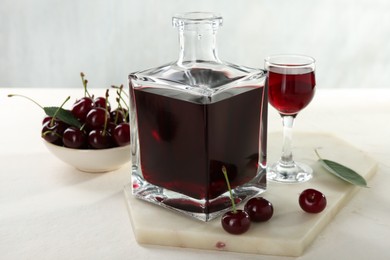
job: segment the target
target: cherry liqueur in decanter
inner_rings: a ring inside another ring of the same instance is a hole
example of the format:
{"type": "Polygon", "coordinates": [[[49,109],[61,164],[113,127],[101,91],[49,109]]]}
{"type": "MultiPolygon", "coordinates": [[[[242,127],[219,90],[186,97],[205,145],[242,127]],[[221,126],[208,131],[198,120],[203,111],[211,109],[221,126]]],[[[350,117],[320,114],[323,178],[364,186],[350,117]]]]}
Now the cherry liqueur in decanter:
{"type": "Polygon", "coordinates": [[[267,90],[265,86],[265,74],[263,70],[245,67],[221,61],[217,56],[216,41],[217,30],[222,24],[222,17],[212,13],[193,12],[173,16],[173,24],[179,31],[180,54],[177,61],[155,68],[129,74],[132,169],[132,194],[136,197],[185,214],[204,221],[211,220],[231,207],[227,185],[222,170],[222,166],[226,167],[234,198],[239,203],[266,190],[267,103],[267,90]]]}

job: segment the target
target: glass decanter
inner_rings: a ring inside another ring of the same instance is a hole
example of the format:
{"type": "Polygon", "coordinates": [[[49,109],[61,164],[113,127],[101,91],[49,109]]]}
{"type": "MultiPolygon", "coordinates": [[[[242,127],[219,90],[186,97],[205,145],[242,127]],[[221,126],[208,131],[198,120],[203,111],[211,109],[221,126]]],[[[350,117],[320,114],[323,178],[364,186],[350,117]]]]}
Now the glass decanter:
{"type": "Polygon", "coordinates": [[[227,185],[222,172],[222,166],[226,167],[234,198],[237,204],[266,190],[267,103],[267,90],[265,86],[265,74],[263,70],[245,67],[223,62],[217,57],[216,40],[217,29],[222,25],[222,17],[212,13],[193,12],[173,16],[173,26],[179,29],[180,54],[177,61],[155,68],[129,74],[132,169],[132,194],[136,197],[191,216],[204,221],[210,220],[220,215],[231,207],[227,185]]]}

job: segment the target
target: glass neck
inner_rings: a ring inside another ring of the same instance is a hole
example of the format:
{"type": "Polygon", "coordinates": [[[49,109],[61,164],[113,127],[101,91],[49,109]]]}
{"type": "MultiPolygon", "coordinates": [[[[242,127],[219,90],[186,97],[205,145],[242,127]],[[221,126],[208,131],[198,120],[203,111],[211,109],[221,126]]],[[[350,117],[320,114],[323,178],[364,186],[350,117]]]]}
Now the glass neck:
{"type": "Polygon", "coordinates": [[[216,46],[216,30],[209,24],[197,24],[195,28],[179,28],[179,32],[180,54],[178,62],[180,64],[186,63],[207,62],[211,62],[220,63],[217,53],[216,46]]]}

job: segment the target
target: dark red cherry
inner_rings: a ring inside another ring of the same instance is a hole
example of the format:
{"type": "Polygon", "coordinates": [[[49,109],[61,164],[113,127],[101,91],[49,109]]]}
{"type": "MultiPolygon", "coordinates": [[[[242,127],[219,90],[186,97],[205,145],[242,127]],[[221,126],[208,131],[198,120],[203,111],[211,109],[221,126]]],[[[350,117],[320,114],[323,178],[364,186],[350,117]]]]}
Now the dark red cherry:
{"type": "Polygon", "coordinates": [[[86,117],[85,123],[89,129],[93,129],[104,128],[104,125],[106,121],[106,116],[107,118],[107,123],[109,122],[110,118],[110,116],[108,112],[103,108],[99,107],[95,107],[90,110],[86,117]]]}
{"type": "Polygon", "coordinates": [[[42,125],[46,123],[47,122],[52,120],[52,117],[50,116],[45,116],[42,121],[42,125]]]}
{"type": "Polygon", "coordinates": [[[65,147],[77,149],[82,148],[86,146],[86,142],[87,138],[85,132],[84,132],[79,129],[75,127],[71,126],[72,127],[69,127],[64,131],[62,139],[63,144],[65,147]]]}
{"type": "Polygon", "coordinates": [[[107,132],[109,131],[105,131],[102,129],[94,129],[89,132],[88,139],[88,143],[92,148],[97,149],[104,149],[109,148],[113,146],[113,143],[111,135],[107,132]]]}
{"type": "Polygon", "coordinates": [[[325,195],[319,191],[314,189],[306,189],[300,194],[299,199],[299,204],[302,209],[306,212],[311,213],[318,213],[324,210],[327,204],[327,201],[325,195]]]}
{"type": "Polygon", "coordinates": [[[62,145],[62,137],[63,133],[68,126],[68,125],[61,121],[57,120],[49,120],[44,123],[42,127],[41,134],[43,139],[44,139],[48,142],[58,145],[62,145]]]}
{"type": "MultiPolygon", "coordinates": [[[[104,97],[98,97],[94,100],[94,104],[96,108],[97,107],[106,108],[106,98],[104,97]]],[[[107,105],[107,111],[110,112],[111,110],[111,108],[108,102],[107,105]]]]}
{"type": "Polygon", "coordinates": [[[261,197],[254,197],[247,201],[247,202],[244,207],[244,209],[248,214],[251,220],[255,222],[261,222],[269,220],[272,217],[273,213],[273,205],[267,200],[261,197]]]}
{"type": "Polygon", "coordinates": [[[115,123],[115,124],[119,124],[125,121],[125,116],[123,112],[124,111],[120,109],[116,109],[110,112],[110,117],[111,121],[115,123]]]}
{"type": "Polygon", "coordinates": [[[109,132],[111,136],[113,136],[114,131],[117,125],[110,121],[110,123],[109,121],[106,128],[108,132],[109,132]]]}
{"type": "Polygon", "coordinates": [[[54,123],[52,124],[50,124],[51,119],[50,121],[47,121],[43,124],[41,132],[41,135],[43,139],[50,143],[54,143],[60,140],[61,136],[57,133],[57,129],[58,125],[54,123]]]}
{"type": "Polygon", "coordinates": [[[86,118],[87,115],[94,105],[92,98],[88,97],[83,97],[75,102],[72,107],[71,109],[71,113],[77,118],[81,121],[84,122],[86,118]]]}
{"type": "Polygon", "coordinates": [[[127,109],[123,108],[123,112],[126,117],[125,120],[127,122],[129,122],[129,113],[127,109]]]}
{"type": "Polygon", "coordinates": [[[129,144],[130,142],[130,125],[127,123],[122,123],[116,126],[112,135],[115,142],[118,146],[124,146],[129,144]]]}
{"type": "Polygon", "coordinates": [[[234,234],[241,234],[247,232],[250,227],[251,222],[249,216],[245,211],[241,210],[236,210],[236,212],[232,211],[229,211],[224,214],[221,219],[221,222],[223,229],[229,233],[234,234]]]}

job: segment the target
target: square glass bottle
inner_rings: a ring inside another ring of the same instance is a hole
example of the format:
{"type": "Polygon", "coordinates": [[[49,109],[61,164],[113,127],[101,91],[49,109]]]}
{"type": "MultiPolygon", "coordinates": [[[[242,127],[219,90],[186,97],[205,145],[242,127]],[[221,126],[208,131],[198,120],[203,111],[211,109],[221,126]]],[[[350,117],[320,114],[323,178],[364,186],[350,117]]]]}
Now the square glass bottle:
{"type": "Polygon", "coordinates": [[[132,194],[138,198],[178,211],[204,221],[210,220],[226,211],[231,205],[229,194],[222,170],[222,166],[226,167],[234,198],[237,204],[266,190],[267,103],[267,90],[265,86],[265,74],[263,70],[240,66],[221,61],[218,57],[216,46],[216,32],[222,24],[222,17],[212,13],[192,12],[173,16],[173,25],[178,28],[179,33],[180,53],[177,61],[155,68],[129,74],[132,169],[132,194]]]}

